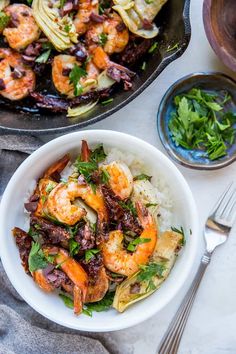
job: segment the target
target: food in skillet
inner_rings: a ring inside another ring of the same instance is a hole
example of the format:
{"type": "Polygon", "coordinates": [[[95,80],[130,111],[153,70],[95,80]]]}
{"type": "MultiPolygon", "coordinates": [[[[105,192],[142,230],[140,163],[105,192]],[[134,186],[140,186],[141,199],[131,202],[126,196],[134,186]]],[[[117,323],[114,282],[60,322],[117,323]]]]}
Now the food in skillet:
{"type": "Polygon", "coordinates": [[[42,177],[38,180],[35,190],[25,205],[30,221],[28,233],[17,227],[12,230],[18,247],[23,267],[28,275],[32,277],[39,287],[46,292],[52,292],[58,288],[61,299],[78,314],[83,313],[91,315],[92,311],[101,311],[109,309],[111,305],[120,312],[124,311],[127,307],[151,294],[158,289],[167,277],[184,242],[183,230],[171,229],[171,199],[167,187],[162,187],[162,191],[156,188],[152,182],[153,178],[143,173],[144,169],[139,159],[111,148],[106,155],[102,145],[91,151],[86,141],[82,141],[81,153],[73,163],[70,156],[66,155],[47,169],[42,177]]]}
{"type": "Polygon", "coordinates": [[[28,95],[35,103],[36,107],[57,112],[67,111],[67,115],[73,117],[84,113],[91,109],[100,101],[105,104],[112,101],[111,95],[115,84],[121,86],[125,90],[130,90],[135,72],[129,68],[139,60],[146,53],[156,49],[157,43],[152,41],[158,34],[158,29],[153,21],[155,17],[167,0],[136,0],[132,1],[128,0],[64,0],[28,0],[22,3],[15,3],[14,1],[0,0],[0,35],[1,39],[0,58],[0,94],[8,100],[13,101],[25,99],[28,95]],[[43,84],[46,79],[47,86],[45,91],[43,84]]]}

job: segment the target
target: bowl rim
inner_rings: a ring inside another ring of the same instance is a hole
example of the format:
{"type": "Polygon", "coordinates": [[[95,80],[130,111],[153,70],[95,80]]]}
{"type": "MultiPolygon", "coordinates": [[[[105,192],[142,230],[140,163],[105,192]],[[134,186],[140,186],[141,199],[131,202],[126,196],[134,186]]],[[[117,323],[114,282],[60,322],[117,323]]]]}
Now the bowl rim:
{"type": "Polygon", "coordinates": [[[219,45],[214,30],[213,32],[211,17],[211,9],[213,1],[214,0],[204,0],[203,4],[202,13],[203,20],[205,32],[208,40],[211,46],[215,53],[224,64],[229,68],[234,71],[236,71],[236,58],[233,57],[229,52],[225,50],[223,46],[219,45]]]}
{"type": "Polygon", "coordinates": [[[190,11],[190,0],[184,0],[183,12],[182,15],[184,26],[184,32],[183,41],[181,47],[177,51],[173,53],[164,58],[159,66],[147,79],[142,85],[127,98],[122,102],[107,111],[100,114],[86,121],[70,125],[71,126],[43,129],[23,129],[0,126],[0,134],[22,134],[28,135],[33,134],[37,136],[44,134],[54,134],[67,133],[72,131],[76,129],[83,128],[100,121],[110,116],[128,104],[141,94],[160,74],[171,62],[179,58],[186,50],[189,44],[191,36],[190,11]]]}
{"type": "Polygon", "coordinates": [[[202,77],[206,76],[210,77],[213,76],[217,76],[226,80],[235,85],[236,89],[236,81],[229,76],[221,72],[215,71],[208,71],[204,72],[198,71],[200,72],[194,72],[184,76],[179,79],[172,84],[167,90],[163,96],[159,105],[157,113],[157,128],[160,140],[163,146],[168,154],[174,161],[183,166],[191,169],[200,170],[210,171],[214,170],[221,169],[230,165],[236,161],[236,154],[226,160],[222,162],[215,163],[214,165],[203,165],[205,164],[187,162],[186,160],[182,160],[175,151],[169,144],[164,137],[161,121],[162,116],[162,112],[165,106],[167,101],[172,95],[174,90],[182,83],[193,77],[202,77]]]}
{"type": "Polygon", "coordinates": [[[0,255],[4,269],[10,281],[16,290],[25,301],[35,310],[42,315],[50,320],[63,326],[77,330],[95,332],[116,331],[134,326],[146,320],[158,312],[170,302],[180,290],[185,283],[191,272],[197,254],[200,241],[199,234],[199,217],[195,201],[193,195],[187,182],[182,174],[170,159],[155,147],[143,140],[128,134],[118,132],[110,130],[86,130],[67,134],[52,140],[41,147],[28,157],[23,162],[14,173],[7,186],[3,195],[0,206],[0,226],[1,230],[6,229],[5,221],[7,218],[7,206],[10,197],[14,190],[15,186],[21,177],[23,172],[27,170],[32,164],[36,160],[59,144],[64,144],[66,152],[66,143],[72,137],[76,137],[80,141],[84,135],[88,139],[98,136],[99,139],[109,137],[112,135],[117,138],[123,138],[130,143],[138,144],[143,146],[147,152],[150,152],[159,157],[167,165],[169,169],[173,171],[175,176],[185,191],[189,205],[191,219],[189,223],[192,231],[191,238],[191,246],[188,251],[188,257],[185,261],[185,266],[181,272],[181,276],[173,291],[166,294],[165,299],[154,308],[151,306],[137,318],[130,317],[125,319],[124,323],[120,320],[108,325],[104,324],[100,327],[94,326],[92,320],[89,325],[80,325],[78,320],[78,325],[71,324],[70,321],[63,321],[63,319],[56,319],[46,313],[35,300],[31,299],[30,295],[24,293],[24,289],[16,285],[15,276],[8,268],[10,261],[7,256],[6,243],[2,242],[0,249],[0,255]]]}

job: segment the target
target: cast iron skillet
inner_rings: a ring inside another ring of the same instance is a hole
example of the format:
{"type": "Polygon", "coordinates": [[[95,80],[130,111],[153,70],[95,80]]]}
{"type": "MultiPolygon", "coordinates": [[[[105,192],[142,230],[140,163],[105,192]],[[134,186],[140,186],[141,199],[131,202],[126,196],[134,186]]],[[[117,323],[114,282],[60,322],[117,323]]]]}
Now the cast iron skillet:
{"type": "Polygon", "coordinates": [[[169,64],[183,54],[189,44],[191,32],[189,13],[190,0],[169,0],[158,15],[156,19],[156,22],[161,31],[158,40],[159,45],[158,49],[153,55],[149,55],[140,62],[134,68],[138,74],[135,78],[132,91],[126,91],[119,90],[113,94],[114,101],[105,107],[99,104],[90,112],[78,118],[68,119],[65,114],[51,114],[47,112],[42,114],[36,114],[28,112],[21,113],[15,110],[11,102],[7,108],[5,104],[0,105],[0,134],[32,134],[36,135],[50,133],[62,133],[77,129],[99,121],[114,113],[127,104],[140,94],[147,86],[151,84],[164,69],[169,64]],[[144,59],[147,63],[145,71],[140,69],[141,65],[144,59]],[[178,43],[178,47],[171,51],[166,50],[172,47],[178,43]]]}

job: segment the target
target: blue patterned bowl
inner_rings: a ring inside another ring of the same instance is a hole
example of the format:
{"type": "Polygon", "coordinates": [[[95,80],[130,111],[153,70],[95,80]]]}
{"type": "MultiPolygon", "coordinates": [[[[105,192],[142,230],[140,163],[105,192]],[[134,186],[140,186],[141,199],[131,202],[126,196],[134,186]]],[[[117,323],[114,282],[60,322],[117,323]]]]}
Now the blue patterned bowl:
{"type": "Polygon", "coordinates": [[[164,95],[160,104],[157,116],[157,126],[160,139],[167,152],[172,159],[184,166],[190,168],[202,170],[212,170],[222,168],[236,161],[236,142],[228,149],[227,155],[219,159],[212,161],[205,155],[203,151],[195,149],[189,150],[175,145],[171,138],[170,131],[168,125],[171,115],[175,108],[173,100],[175,96],[190,90],[195,87],[206,90],[212,93],[223,94],[227,90],[233,99],[227,103],[226,109],[236,112],[236,82],[229,77],[221,73],[215,72],[200,73],[191,74],[182,78],[173,84],[164,95]]]}

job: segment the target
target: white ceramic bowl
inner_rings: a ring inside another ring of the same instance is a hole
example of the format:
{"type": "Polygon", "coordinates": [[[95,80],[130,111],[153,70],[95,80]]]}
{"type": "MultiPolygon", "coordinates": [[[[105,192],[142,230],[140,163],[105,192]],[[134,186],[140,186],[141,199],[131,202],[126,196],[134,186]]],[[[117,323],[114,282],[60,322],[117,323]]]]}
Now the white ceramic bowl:
{"type": "Polygon", "coordinates": [[[25,301],[38,312],[49,319],[64,326],[74,329],[99,332],[123,329],[137,324],[147,319],[159,311],[172,300],[188,278],[199,245],[198,218],[196,207],[192,194],[184,178],[172,162],[153,146],[137,138],[119,132],[98,130],[91,130],[72,133],[53,140],[43,146],[27,158],[17,170],[9,182],[2,199],[0,209],[0,252],[3,265],[12,284],[25,301]],[[92,318],[85,315],[75,316],[71,310],[65,307],[60,298],[55,294],[47,294],[40,290],[30,277],[26,275],[21,264],[18,250],[10,230],[15,226],[24,228],[25,218],[23,207],[25,197],[32,181],[38,179],[46,168],[65,153],[79,151],[81,139],[85,139],[92,145],[99,143],[133,153],[146,163],[153,175],[161,174],[169,185],[174,199],[174,225],[181,225],[187,230],[192,229],[192,234],[189,238],[170,275],[159,290],[143,301],[136,304],[121,314],[112,309],[106,312],[94,313],[92,318]]]}

